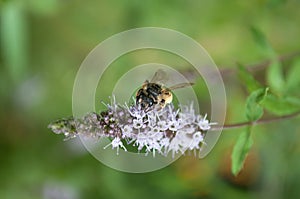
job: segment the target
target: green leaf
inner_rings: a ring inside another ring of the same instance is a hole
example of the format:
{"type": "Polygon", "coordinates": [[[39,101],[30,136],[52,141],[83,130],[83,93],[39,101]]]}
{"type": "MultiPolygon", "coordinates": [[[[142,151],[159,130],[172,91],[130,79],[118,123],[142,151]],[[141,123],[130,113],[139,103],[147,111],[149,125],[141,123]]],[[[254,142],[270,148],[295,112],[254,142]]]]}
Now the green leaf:
{"type": "Polygon", "coordinates": [[[272,58],[274,57],[275,53],[273,49],[263,33],[258,29],[257,28],[252,26],[251,29],[250,29],[255,42],[259,45],[263,53],[267,55],[267,57],[272,58]]]}
{"type": "Polygon", "coordinates": [[[238,65],[238,73],[239,77],[241,80],[245,85],[248,91],[248,92],[252,92],[260,88],[262,88],[262,86],[252,75],[243,65],[239,64],[238,65]]]}
{"type": "Polygon", "coordinates": [[[232,172],[235,176],[240,172],[243,167],[245,160],[249,151],[250,150],[253,143],[253,141],[251,137],[251,126],[249,127],[239,135],[238,139],[235,144],[233,150],[231,157],[232,162],[232,166],[231,168],[232,172]]]}
{"type": "Polygon", "coordinates": [[[253,91],[247,99],[246,102],[246,116],[249,122],[250,121],[255,121],[262,117],[263,113],[263,108],[260,104],[260,102],[264,99],[267,94],[268,90],[268,88],[262,88],[255,91],[253,91]]]}
{"type": "Polygon", "coordinates": [[[286,93],[291,94],[299,94],[300,86],[300,75],[299,77],[300,71],[300,57],[293,62],[293,63],[290,70],[287,73],[286,91],[286,93]]]}
{"type": "Polygon", "coordinates": [[[278,95],[282,94],[285,89],[285,82],[283,74],[282,65],[278,60],[273,60],[269,67],[268,66],[267,73],[267,81],[268,85],[273,92],[280,94],[278,95]]]}
{"type": "Polygon", "coordinates": [[[282,115],[291,114],[296,112],[300,110],[300,99],[292,97],[279,97],[273,94],[269,93],[263,100],[261,103],[262,106],[267,110],[272,113],[276,115],[282,115]]]}

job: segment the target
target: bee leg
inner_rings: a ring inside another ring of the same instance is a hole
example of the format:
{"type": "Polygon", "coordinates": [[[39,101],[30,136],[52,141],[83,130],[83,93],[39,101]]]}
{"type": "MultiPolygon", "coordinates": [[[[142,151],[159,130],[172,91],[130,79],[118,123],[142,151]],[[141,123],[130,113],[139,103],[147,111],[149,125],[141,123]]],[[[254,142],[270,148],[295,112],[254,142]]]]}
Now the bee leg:
{"type": "Polygon", "coordinates": [[[140,104],[142,99],[141,98],[142,89],[141,89],[137,91],[136,96],[136,105],[140,104]]]}

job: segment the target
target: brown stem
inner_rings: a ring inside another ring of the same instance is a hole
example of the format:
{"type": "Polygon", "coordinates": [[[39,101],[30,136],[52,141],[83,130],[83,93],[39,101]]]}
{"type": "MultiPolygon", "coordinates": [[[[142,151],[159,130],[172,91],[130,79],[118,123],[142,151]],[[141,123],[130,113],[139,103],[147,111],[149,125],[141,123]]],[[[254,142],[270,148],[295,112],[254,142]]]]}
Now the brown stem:
{"type": "Polygon", "coordinates": [[[278,117],[265,119],[262,119],[255,122],[244,122],[233,124],[226,124],[223,126],[214,125],[211,129],[213,131],[220,130],[224,130],[238,128],[251,125],[264,124],[273,122],[278,121],[285,119],[292,118],[300,115],[300,111],[291,114],[278,117]]]}

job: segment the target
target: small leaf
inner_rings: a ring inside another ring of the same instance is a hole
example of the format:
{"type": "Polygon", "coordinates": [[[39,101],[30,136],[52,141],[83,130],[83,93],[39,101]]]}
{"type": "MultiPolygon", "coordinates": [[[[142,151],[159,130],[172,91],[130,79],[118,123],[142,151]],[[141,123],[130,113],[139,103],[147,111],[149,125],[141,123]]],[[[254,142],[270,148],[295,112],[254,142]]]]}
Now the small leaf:
{"type": "Polygon", "coordinates": [[[267,73],[267,82],[270,87],[270,89],[276,93],[281,94],[282,94],[285,89],[285,82],[283,74],[282,66],[280,62],[277,60],[273,60],[269,67],[268,66],[267,73]]]}
{"type": "Polygon", "coordinates": [[[282,115],[291,114],[296,112],[300,110],[300,99],[292,97],[279,97],[275,95],[270,93],[265,97],[261,103],[262,106],[267,110],[272,113],[276,115],[282,115]]]}
{"type": "Polygon", "coordinates": [[[250,121],[255,121],[262,117],[263,113],[263,108],[260,104],[260,102],[264,99],[267,94],[268,90],[268,88],[262,88],[255,91],[253,91],[247,99],[246,102],[246,116],[249,122],[250,121]]]}
{"type": "Polygon", "coordinates": [[[239,64],[238,67],[239,70],[238,71],[239,79],[240,77],[241,81],[243,81],[247,88],[248,92],[252,92],[260,88],[262,88],[262,86],[252,75],[243,65],[239,64]]]}
{"type": "Polygon", "coordinates": [[[299,94],[300,86],[300,76],[299,78],[300,71],[300,57],[293,62],[293,63],[290,70],[287,73],[286,91],[286,93],[293,94],[299,94]]]}
{"type": "Polygon", "coordinates": [[[240,172],[243,167],[245,160],[249,151],[250,150],[253,143],[253,141],[251,137],[251,127],[249,127],[239,135],[238,139],[235,144],[233,150],[231,157],[232,162],[232,166],[231,168],[232,172],[235,176],[240,172]]]}
{"type": "Polygon", "coordinates": [[[260,46],[263,53],[266,53],[267,57],[272,58],[274,57],[275,53],[273,49],[267,40],[264,34],[260,30],[255,27],[252,26],[251,29],[250,29],[255,42],[260,46]]]}

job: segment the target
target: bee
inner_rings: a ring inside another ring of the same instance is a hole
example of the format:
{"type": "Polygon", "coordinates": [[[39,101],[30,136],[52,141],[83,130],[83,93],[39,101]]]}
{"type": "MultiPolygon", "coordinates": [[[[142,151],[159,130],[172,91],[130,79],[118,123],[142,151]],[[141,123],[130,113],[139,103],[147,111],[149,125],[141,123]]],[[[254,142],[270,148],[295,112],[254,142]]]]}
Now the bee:
{"type": "Polygon", "coordinates": [[[193,85],[193,83],[181,83],[168,88],[164,86],[163,85],[164,82],[168,80],[166,72],[160,69],[155,72],[155,73],[151,81],[146,80],[143,84],[141,88],[137,91],[136,96],[136,105],[147,112],[148,111],[155,109],[159,110],[164,108],[167,104],[171,103],[173,99],[173,96],[171,90],[182,88],[193,85]]]}

